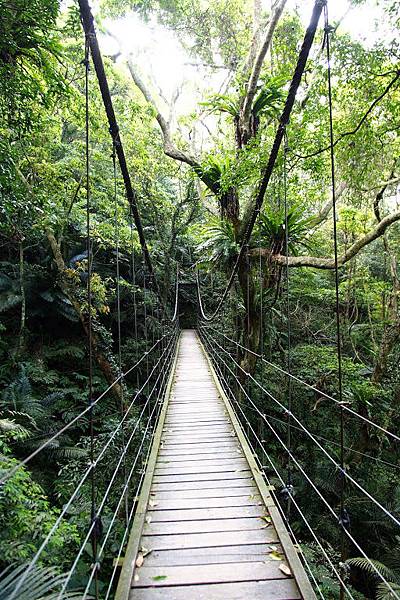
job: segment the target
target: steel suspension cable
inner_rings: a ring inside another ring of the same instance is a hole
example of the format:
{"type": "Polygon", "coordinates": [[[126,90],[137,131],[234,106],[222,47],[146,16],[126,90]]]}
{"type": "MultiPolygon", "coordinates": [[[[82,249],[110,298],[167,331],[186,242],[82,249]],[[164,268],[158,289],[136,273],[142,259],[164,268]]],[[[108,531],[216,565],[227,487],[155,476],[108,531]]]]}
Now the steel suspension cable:
{"type": "MultiPolygon", "coordinates": [[[[120,283],[120,248],[119,211],[117,177],[116,150],[114,140],[113,145],[112,160],[113,166],[114,200],[115,222],[115,237],[116,259],[116,284],[117,306],[117,336],[118,358],[118,374],[121,379],[121,387],[120,407],[121,417],[123,417],[125,412],[125,383],[122,374],[122,348],[121,325],[121,306],[120,283]]],[[[125,497],[125,511],[126,527],[128,523],[128,498],[129,490],[127,490],[125,497]]],[[[122,445],[125,449],[125,421],[121,428],[122,445]]],[[[123,469],[125,482],[126,480],[126,461],[124,457],[123,469]]]]}
{"type": "MultiPolygon", "coordinates": [[[[130,531],[130,526],[129,528],[125,528],[123,536],[119,547],[118,552],[114,561],[114,566],[104,600],[108,600],[114,581],[115,576],[118,568],[120,558],[127,538],[130,531]]],[[[147,453],[145,459],[143,463],[142,472],[139,482],[136,488],[136,496],[137,496],[142,485],[144,479],[149,458],[152,446],[150,443],[148,446],[147,453]]],[[[129,524],[131,523],[136,507],[136,503],[134,499],[129,515],[129,524]]],[[[163,403],[160,400],[158,410],[155,421],[156,425],[158,423],[163,403]]]]}
{"type": "MultiPolygon", "coordinates": [[[[344,533],[344,529],[349,526],[349,517],[345,505],[345,491],[346,479],[344,476],[345,471],[344,456],[344,421],[343,398],[342,369],[342,349],[340,315],[339,278],[338,254],[337,221],[336,189],[335,170],[334,138],[333,123],[333,106],[331,73],[330,30],[327,4],[324,6],[325,36],[327,63],[328,96],[329,120],[330,159],[331,173],[332,205],[333,234],[334,248],[335,298],[336,326],[336,339],[338,370],[338,390],[340,406],[340,513],[341,535],[341,558],[343,565],[346,558],[346,538],[344,533]]],[[[340,600],[344,600],[344,589],[341,585],[340,594],[340,600]]]]}
{"type": "MultiPolygon", "coordinates": [[[[332,400],[337,406],[341,406],[338,400],[332,396],[310,384],[274,363],[268,360],[260,354],[244,346],[232,338],[224,334],[215,327],[211,325],[203,325],[205,328],[210,329],[239,347],[248,352],[261,359],[263,362],[279,372],[291,378],[295,381],[327,399],[332,400]]],[[[400,441],[400,436],[397,435],[364,416],[356,412],[344,403],[342,406],[344,411],[365,422],[369,425],[379,430],[386,435],[396,441],[400,441]]]]}
{"type": "Polygon", "coordinates": [[[122,378],[125,378],[143,362],[146,358],[149,355],[162,343],[165,338],[169,337],[169,334],[165,334],[160,337],[150,349],[142,354],[141,358],[124,373],[116,378],[113,383],[108,386],[96,399],[63,427],[54,434],[24,459],[5,473],[0,479],[0,485],[4,484],[7,481],[21,468],[25,466],[42,451],[47,448],[59,437],[67,431],[84,416],[90,412],[110,391],[122,378]]]}
{"type": "MultiPolygon", "coordinates": [[[[287,359],[286,366],[288,373],[291,373],[291,324],[290,301],[290,286],[289,263],[289,234],[288,211],[287,184],[287,161],[288,143],[287,132],[285,128],[284,137],[283,162],[283,184],[284,206],[285,238],[285,259],[286,281],[286,310],[287,332],[287,359]]],[[[287,445],[290,450],[292,449],[292,419],[291,415],[292,411],[292,380],[290,376],[287,376],[288,399],[287,424],[287,445]]],[[[284,493],[288,495],[288,521],[290,518],[290,499],[293,494],[293,488],[290,456],[289,454],[287,468],[287,484],[284,493]]]]}
{"type": "MultiPolygon", "coordinates": [[[[400,600],[400,596],[395,591],[392,586],[381,573],[374,563],[367,555],[365,552],[348,530],[349,529],[343,529],[347,537],[362,555],[369,563],[371,567],[381,581],[385,584],[388,589],[394,596],[398,600],[400,600]]],[[[338,521],[337,515],[334,510],[326,500],[319,490],[292,453],[291,459],[296,466],[328,509],[330,513],[334,518],[337,523],[338,521]]],[[[268,427],[282,446],[286,452],[290,452],[283,440],[261,412],[254,404],[250,397],[247,398],[255,407],[258,413],[265,421],[268,427]]],[[[214,346],[207,344],[208,349],[214,346]]],[[[220,356],[218,360],[223,360],[220,356]]],[[[261,444],[264,453],[266,453],[261,444]]]]}
{"type": "MultiPolygon", "coordinates": [[[[149,393],[146,401],[143,406],[137,421],[130,435],[125,448],[121,455],[102,499],[97,508],[96,517],[99,518],[112,487],[112,485],[117,475],[122,462],[138,428],[141,420],[144,416],[148,407],[154,391],[156,389],[157,383],[162,373],[162,370],[157,377],[152,389],[149,393]]],[[[65,580],[64,581],[57,600],[61,600],[63,592],[65,591],[83,553],[86,545],[92,534],[95,524],[93,523],[83,541],[72,565],[65,580]]],[[[171,352],[169,352],[164,360],[164,364],[170,357],[171,352]]]]}
{"type": "MultiPolygon", "coordinates": [[[[76,485],[72,494],[64,505],[52,527],[34,556],[30,562],[21,579],[9,600],[13,600],[24,582],[29,573],[36,564],[49,541],[56,531],[62,520],[77,497],[79,492],[84,484],[88,479],[93,471],[98,465],[123,424],[127,418],[133,406],[148,382],[147,379],[136,393],[131,402],[124,415],[117,425],[111,433],[107,441],[96,458],[90,461],[90,465],[76,485]]],[[[151,378],[171,344],[174,338],[171,338],[169,343],[160,357],[149,376],[151,378]]],[[[93,521],[90,528],[90,533],[92,532],[97,522],[93,521]]],[[[138,430],[136,424],[134,431],[138,430]]]]}
{"type": "MultiPolygon", "coordinates": [[[[375,457],[354,449],[348,446],[344,446],[345,450],[372,460],[393,468],[400,471],[400,465],[375,457]]],[[[340,443],[336,441],[332,440],[320,435],[313,433],[314,437],[327,443],[328,444],[340,447],[340,443]]],[[[287,420],[285,421],[267,413],[263,413],[265,417],[281,424],[287,426],[287,420]]],[[[291,428],[304,434],[304,432],[301,428],[296,426],[292,424],[291,428]]],[[[246,404],[246,408],[254,412],[258,412],[251,406],[246,404]]]]}
{"type": "Polygon", "coordinates": [[[213,321],[218,314],[231,288],[240,265],[245,255],[247,246],[249,243],[254,226],[259,215],[264,201],[265,194],[273,172],[283,138],[286,125],[289,121],[290,116],[312,44],[314,39],[319,20],[326,0],[315,0],[311,19],[305,34],[294,73],[292,78],[284,107],[281,115],[268,161],[263,171],[261,181],[254,200],[254,207],[251,213],[245,230],[241,238],[241,246],[229,279],[215,310],[210,316],[205,313],[201,297],[199,275],[197,271],[197,281],[200,313],[203,320],[208,322],[213,321]]]}
{"type": "MultiPolygon", "coordinates": [[[[86,234],[88,270],[87,287],[88,333],[89,356],[88,360],[89,364],[88,388],[89,420],[90,447],[89,452],[91,465],[94,465],[94,423],[93,419],[94,415],[93,398],[93,348],[92,331],[93,327],[92,318],[92,249],[90,209],[91,211],[90,182],[90,133],[89,110],[89,72],[90,68],[89,53],[89,41],[88,36],[85,36],[85,55],[84,59],[85,75],[85,158],[86,192],[86,234]]],[[[91,502],[91,523],[94,523],[96,508],[96,471],[94,466],[90,472],[91,502]]],[[[95,528],[91,537],[92,552],[94,564],[97,564],[97,538],[95,528]]],[[[95,580],[95,598],[98,600],[99,594],[97,571],[96,569],[95,580]]]]}
{"type": "MultiPolygon", "coordinates": [[[[127,494],[129,483],[133,475],[143,447],[152,424],[154,415],[156,411],[160,412],[161,404],[159,401],[159,397],[163,392],[165,382],[168,375],[168,369],[163,370],[161,387],[158,393],[158,397],[154,405],[148,418],[147,422],[140,444],[128,475],[126,479],[125,484],[107,530],[105,534],[100,548],[98,554],[98,558],[100,559],[103,553],[119,510],[124,498],[127,494]]],[[[82,600],[85,600],[89,591],[95,573],[95,567],[93,567],[83,595],[82,600]]],[[[128,513],[128,518],[126,524],[125,531],[127,531],[130,523],[130,513],[128,513]]],[[[172,346],[172,350],[168,356],[169,359],[174,350],[174,346],[172,346]]],[[[155,384],[153,389],[157,389],[155,384]]],[[[136,493],[139,488],[139,486],[137,486],[136,493]]],[[[151,444],[149,444],[149,449],[151,448],[151,444]]]]}
{"type": "MultiPolygon", "coordinates": [[[[225,390],[232,395],[231,396],[246,422],[248,429],[250,429],[259,446],[278,477],[283,487],[286,487],[286,482],[280,474],[272,460],[264,447],[263,440],[260,440],[244,412],[240,402],[235,398],[233,393],[225,379],[225,390]]],[[[288,493],[289,493],[291,501],[296,508],[304,523],[321,550],[325,558],[340,582],[341,576],[323,547],[319,539],[312,528],[308,520],[303,513],[293,495],[293,493],[290,489],[288,493]]],[[[248,399],[249,397],[233,370],[228,365],[228,369],[236,380],[238,384],[248,399]]],[[[261,471],[269,483],[268,479],[260,462],[257,453],[253,452],[254,456],[258,461],[261,471]]],[[[289,521],[286,517],[284,512],[280,511],[287,524],[291,532],[293,533],[289,521]]],[[[220,357],[214,359],[214,363],[217,367],[220,377],[222,377],[222,373],[218,366],[218,362],[220,357]]],[[[212,354],[216,355],[215,350],[213,350],[212,346],[207,345],[212,354]]],[[[347,590],[350,598],[354,599],[349,590],[347,590]]],[[[313,575],[312,576],[318,590],[318,585],[313,575]]],[[[293,534],[294,540],[298,543],[295,536],[293,534]]],[[[253,447],[249,439],[249,443],[252,448],[253,447]]]]}
{"type": "MultiPolygon", "coordinates": [[[[291,414],[292,418],[310,438],[314,443],[335,466],[341,474],[355,486],[391,520],[398,526],[400,527],[400,520],[398,519],[377,500],[344,469],[342,469],[341,464],[336,461],[317,440],[314,436],[302,423],[293,412],[291,414]]],[[[288,409],[256,380],[251,374],[246,372],[241,365],[237,364],[234,358],[212,337],[214,343],[226,354],[228,355],[232,362],[236,364],[243,373],[249,378],[270,398],[286,413],[288,409]]],[[[252,405],[259,411],[260,416],[264,417],[252,400],[251,401],[252,405]]]]}

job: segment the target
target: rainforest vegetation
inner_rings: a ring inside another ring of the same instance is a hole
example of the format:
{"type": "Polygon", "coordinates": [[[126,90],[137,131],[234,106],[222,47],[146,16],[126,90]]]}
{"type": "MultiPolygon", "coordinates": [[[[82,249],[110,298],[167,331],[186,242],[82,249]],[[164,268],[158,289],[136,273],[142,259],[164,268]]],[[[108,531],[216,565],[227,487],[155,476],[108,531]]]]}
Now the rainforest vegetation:
{"type": "MultiPolygon", "coordinates": [[[[138,419],[154,381],[148,376],[163,350],[145,354],[166,330],[161,304],[173,311],[176,269],[179,275],[180,327],[197,327],[196,273],[198,269],[204,309],[210,315],[217,306],[245,236],[314,2],[247,0],[100,0],[92,3],[110,91],[155,274],[147,270],[118,165],[114,173],[112,141],[94,68],[88,68],[90,191],[86,180],[85,75],[85,41],[77,3],[57,0],[0,0],[0,474],[6,473],[42,445],[46,447],[0,486],[0,597],[36,600],[53,594],[84,542],[91,513],[91,481],[88,477],[67,510],[62,511],[93,457],[97,456],[120,421],[120,404],[136,394],[138,400],[125,419],[125,436],[136,430],[125,461],[132,462],[144,431],[138,419]],[[143,359],[137,368],[94,407],[92,436],[88,413],[53,441],[51,437],[87,408],[89,395],[88,316],[91,312],[93,398],[102,393],[118,374],[143,359]],[[167,72],[160,83],[146,53],[126,48],[119,22],[134,36],[140,26],[156,33],[155,53],[163,54],[167,72]],[[58,526],[18,595],[12,596],[15,583],[59,519],[58,526]],[[88,302],[87,194],[89,190],[92,264],[90,271],[91,307],[88,302]],[[170,40],[179,48],[181,67],[175,65],[170,40]]],[[[400,7],[394,0],[348,0],[342,15],[333,14],[328,32],[330,41],[338,265],[338,307],[336,301],[326,37],[321,19],[260,212],[234,282],[215,321],[205,325],[221,346],[212,347],[220,359],[229,350],[241,366],[231,371],[220,361],[221,374],[232,388],[248,422],[242,422],[251,442],[256,432],[286,484],[289,476],[295,498],[332,563],[337,566],[355,598],[385,600],[396,597],[379,580],[378,571],[400,595],[400,529],[353,485],[344,486],[347,526],[376,568],[349,542],[340,557],[340,527],[247,400],[248,395],[286,441],[289,420],[284,409],[290,393],[292,411],[337,461],[340,455],[340,407],[328,397],[338,398],[337,323],[342,354],[342,399],[351,409],[393,433],[400,431],[400,194],[400,7]],[[348,21],[372,6],[380,23],[366,22],[365,38],[353,36],[348,21]],[[312,388],[284,376],[271,365],[290,371],[312,388]],[[282,404],[277,404],[254,383],[255,379],[282,404]]],[[[400,512],[400,445],[380,430],[346,413],[344,419],[344,469],[398,519],[400,512]]],[[[332,508],[338,512],[343,481],[336,468],[293,420],[290,443],[293,454],[332,508]]],[[[99,597],[104,598],[125,529],[124,506],[114,515],[124,481],[121,469],[101,514],[101,529],[113,525],[98,570],[99,597]]],[[[292,504],[288,518],[299,545],[325,598],[339,599],[339,585],[317,542],[292,504]]],[[[120,429],[96,469],[96,496],[101,497],[120,458],[124,432],[120,429]]],[[[64,594],[80,597],[93,562],[93,546],[87,541],[64,594]]],[[[253,445],[284,512],[287,508],[287,491],[259,446],[253,445]]],[[[130,486],[135,490],[143,475],[138,468],[130,486]]]]}

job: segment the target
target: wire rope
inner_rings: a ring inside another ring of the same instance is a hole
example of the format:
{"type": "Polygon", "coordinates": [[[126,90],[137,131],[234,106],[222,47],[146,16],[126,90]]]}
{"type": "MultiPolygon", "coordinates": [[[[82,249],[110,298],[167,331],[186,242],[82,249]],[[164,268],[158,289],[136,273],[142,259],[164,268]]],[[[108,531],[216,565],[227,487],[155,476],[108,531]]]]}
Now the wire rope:
{"type": "MultiPolygon", "coordinates": [[[[302,423],[292,411],[291,415],[293,419],[324,454],[335,466],[341,474],[355,486],[391,520],[398,526],[400,527],[400,521],[387,509],[377,500],[343,468],[341,466],[326,450],[318,441],[314,436],[302,423]]],[[[246,372],[239,363],[238,367],[248,377],[270,398],[283,409],[286,414],[288,409],[256,380],[251,374],[246,372]]],[[[234,358],[212,337],[214,343],[225,353],[229,356],[232,361],[237,364],[234,358]]],[[[250,400],[253,406],[254,406],[258,409],[252,400],[250,400]]],[[[261,411],[259,416],[262,416],[261,411]]]]}
{"type": "MultiPolygon", "coordinates": [[[[216,328],[210,325],[205,325],[205,327],[214,331],[219,335],[226,338],[232,343],[239,346],[248,352],[261,359],[266,364],[285,375],[291,377],[292,379],[318,394],[334,402],[338,407],[341,403],[337,399],[309,383],[289,372],[278,365],[268,360],[260,354],[244,346],[235,340],[224,334],[216,328]]],[[[400,441],[400,437],[397,435],[364,416],[358,413],[352,409],[343,402],[343,409],[354,417],[364,421],[369,425],[379,430],[391,438],[397,441],[400,441]]]]}
{"type": "MultiPolygon", "coordinates": [[[[144,416],[150,402],[153,392],[156,388],[157,382],[161,375],[161,371],[154,384],[152,390],[148,395],[146,402],[143,406],[137,422],[130,435],[125,448],[119,459],[117,466],[114,470],[113,474],[101,501],[98,506],[96,516],[99,517],[104,507],[112,486],[127,450],[138,428],[141,418],[144,416]]],[[[88,531],[86,536],[83,541],[68,574],[63,583],[63,585],[57,600],[62,598],[62,595],[66,589],[71,578],[76,568],[95,525],[93,523],[88,531]]],[[[170,357],[171,351],[167,356],[166,361],[170,357]]]]}
{"type": "Polygon", "coordinates": [[[242,236],[240,249],[226,286],[223,292],[215,310],[210,316],[205,313],[201,298],[199,274],[198,271],[196,272],[197,282],[197,290],[200,310],[203,320],[209,322],[213,321],[218,314],[231,288],[240,265],[244,257],[256,221],[260,213],[264,200],[266,190],[269,184],[283,138],[286,125],[287,125],[294,103],[297,91],[300,84],[322,11],[324,5],[327,0],[316,0],[313,9],[311,19],[305,34],[289,89],[285,104],[281,115],[268,161],[263,171],[261,181],[254,200],[254,206],[251,213],[245,230],[242,236]]]}
{"type": "MultiPolygon", "coordinates": [[[[355,539],[346,528],[343,528],[347,537],[369,563],[376,574],[394,596],[398,600],[400,600],[400,596],[396,592],[391,585],[379,571],[373,561],[369,558],[365,552],[355,539]]],[[[293,462],[323,502],[337,522],[338,522],[337,515],[333,509],[304,470],[292,453],[291,457],[293,462]]],[[[255,407],[260,416],[264,419],[267,425],[287,453],[289,450],[284,442],[276,431],[266,419],[259,409],[255,407]]],[[[247,399],[255,406],[250,397],[247,399]]],[[[211,347],[208,343],[206,347],[210,348],[211,347]]],[[[220,356],[218,360],[223,360],[220,356]]],[[[261,447],[265,453],[262,444],[261,447]]]]}
{"type": "MultiPolygon", "coordinates": [[[[292,501],[303,521],[321,550],[325,558],[333,571],[340,581],[341,577],[329,556],[326,552],[311,526],[308,520],[303,513],[293,495],[293,491],[289,490],[289,493],[292,501]]],[[[247,423],[248,428],[252,431],[253,435],[257,441],[262,451],[267,458],[278,477],[283,487],[285,487],[286,483],[278,471],[269,455],[265,449],[262,442],[257,435],[254,429],[248,420],[240,404],[232,394],[236,406],[237,406],[247,423]]],[[[289,521],[286,517],[284,512],[281,513],[292,533],[289,521]]],[[[262,473],[268,482],[268,479],[261,464],[260,464],[262,473]]],[[[248,398],[248,396],[239,380],[237,380],[238,384],[242,389],[248,398]]],[[[213,354],[215,354],[212,349],[213,348],[207,345],[213,354]]],[[[228,367],[234,377],[236,377],[233,371],[228,367]]],[[[313,576],[312,577],[318,589],[318,585],[313,576]]],[[[353,599],[353,597],[348,590],[349,597],[353,599]]],[[[225,388],[232,393],[229,386],[225,388]]],[[[215,364],[218,359],[214,359],[214,364],[215,364]]],[[[254,453],[255,457],[258,458],[256,453],[254,453]]],[[[220,376],[222,375],[219,369],[220,376]]],[[[297,542],[296,538],[294,537],[295,541],[297,542]]]]}
{"type": "MultiPolygon", "coordinates": [[[[111,443],[114,439],[122,424],[127,418],[135,402],[147,383],[147,381],[145,381],[135,395],[129,406],[125,412],[123,417],[116,426],[105,444],[96,458],[90,461],[90,465],[75,487],[73,493],[63,507],[55,522],[47,534],[43,542],[30,562],[21,579],[9,600],[13,600],[32,568],[34,567],[51,538],[55,532],[74,501],[77,497],[80,490],[85,482],[104,456],[111,443]]],[[[169,344],[166,348],[154,367],[150,375],[151,376],[161,362],[163,356],[168,349],[174,338],[171,338],[169,344]]],[[[93,521],[90,530],[93,530],[95,524],[93,521]]],[[[136,424],[135,431],[138,428],[136,424]]]]}

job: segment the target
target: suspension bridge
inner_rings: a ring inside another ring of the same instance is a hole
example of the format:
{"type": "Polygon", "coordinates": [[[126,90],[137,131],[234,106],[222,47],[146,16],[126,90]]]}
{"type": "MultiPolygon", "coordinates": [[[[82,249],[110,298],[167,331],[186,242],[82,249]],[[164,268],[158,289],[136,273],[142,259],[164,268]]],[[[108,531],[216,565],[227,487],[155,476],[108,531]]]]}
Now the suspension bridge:
{"type": "MultiPolygon", "coordinates": [[[[345,420],[377,432],[389,444],[399,444],[400,437],[343,401],[341,388],[339,319],[338,336],[339,391],[336,398],[292,374],[290,360],[285,368],[267,360],[263,353],[250,349],[242,337],[222,328],[226,320],[220,318],[246,252],[280,148],[321,14],[325,10],[325,39],[329,57],[329,27],[325,1],[317,0],[307,29],[251,219],[226,286],[211,316],[205,312],[199,276],[197,282],[199,320],[196,330],[179,330],[179,267],[177,271],[173,311],[169,311],[158,286],[124,152],[88,0],[79,0],[85,41],[87,240],[88,270],[87,296],[88,304],[87,327],[89,355],[89,385],[87,406],[29,455],[0,475],[0,482],[5,487],[12,477],[64,434],[83,422],[88,424],[91,442],[88,465],[40,546],[12,586],[7,600],[18,599],[29,592],[30,575],[40,563],[54,535],[83,493],[90,489],[90,507],[87,530],[81,535],[76,554],[54,598],[71,598],[76,571],[86,565],[84,588],[72,597],[125,600],[245,600],[291,600],[325,598],[324,592],[292,526],[294,513],[318,551],[319,559],[338,583],[339,598],[354,598],[346,570],[344,549],[350,546],[367,561],[377,580],[392,598],[400,600],[398,588],[365,552],[362,542],[354,536],[346,504],[345,489],[353,489],[395,528],[400,527],[400,518],[373,496],[345,467],[344,460],[344,430],[345,420]],[[110,127],[115,184],[114,188],[118,315],[118,372],[114,380],[98,395],[93,392],[93,338],[91,276],[93,267],[90,213],[90,170],[89,71],[90,57],[93,62],[110,127]],[[117,161],[129,203],[132,232],[135,226],[141,246],[147,281],[158,301],[157,315],[163,331],[157,340],[146,339],[146,350],[136,363],[123,372],[121,345],[117,161]],[[293,385],[299,385],[325,399],[336,410],[341,433],[338,458],[321,434],[313,432],[292,409],[291,398],[293,385]],[[305,436],[334,469],[340,481],[340,501],[333,505],[309,474],[306,463],[297,456],[291,444],[291,432],[295,430],[305,436]],[[321,541],[293,487],[293,473],[302,478],[331,526],[337,527],[342,546],[333,552],[321,541]],[[118,385],[121,391],[120,420],[100,448],[96,443],[96,409],[118,385]],[[276,373],[288,395],[279,400],[265,381],[246,371],[240,358],[245,352],[276,373]],[[285,472],[270,453],[266,432],[277,445],[288,466],[285,472]],[[280,417],[266,414],[253,397],[254,389],[280,417]],[[111,449],[118,443],[121,449],[116,464],[110,469],[107,462],[111,449]],[[97,476],[100,470],[107,483],[100,488],[97,476]],[[136,386],[133,395],[126,392],[133,380],[136,386]],[[103,566],[112,553],[112,565],[103,566]],[[90,547],[91,562],[84,559],[90,547]],[[286,425],[285,436],[277,424],[286,425]]],[[[332,171],[334,175],[333,137],[331,127],[332,171]]],[[[361,453],[368,461],[380,459],[361,453]]],[[[332,176],[333,202],[335,209],[335,190],[332,176]]],[[[386,466],[397,469],[398,465],[386,462],[386,466]]]]}

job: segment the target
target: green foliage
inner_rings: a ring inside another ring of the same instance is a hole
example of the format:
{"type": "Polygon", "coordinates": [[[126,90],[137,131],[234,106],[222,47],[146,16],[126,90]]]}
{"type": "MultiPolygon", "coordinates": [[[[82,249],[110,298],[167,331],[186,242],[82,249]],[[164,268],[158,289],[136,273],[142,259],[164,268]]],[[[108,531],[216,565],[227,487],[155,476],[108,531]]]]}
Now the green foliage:
{"type": "MultiPolygon", "coordinates": [[[[28,574],[23,584],[18,590],[18,600],[57,600],[61,588],[66,577],[66,574],[60,574],[56,568],[48,567],[34,567],[28,574]]],[[[19,580],[26,570],[29,564],[23,564],[15,567],[11,566],[5,569],[0,575],[0,600],[7,600],[12,597],[19,580]]],[[[62,597],[67,599],[81,597],[81,592],[64,592],[62,597]]]]}
{"type": "MultiPolygon", "coordinates": [[[[19,468],[15,474],[2,485],[0,496],[0,523],[2,534],[0,545],[1,561],[3,565],[17,563],[21,564],[29,560],[39,548],[44,538],[49,532],[57,519],[59,511],[51,506],[41,487],[33,481],[28,471],[24,468],[19,468]]],[[[42,555],[41,564],[54,564],[60,567],[67,566],[69,553],[79,540],[76,528],[62,520],[42,555]]],[[[0,460],[0,471],[4,473],[18,464],[17,460],[2,456],[0,460]]]]}
{"type": "Polygon", "coordinates": [[[293,206],[288,208],[286,220],[285,217],[285,210],[283,206],[275,208],[268,205],[260,215],[257,228],[253,236],[254,240],[252,244],[257,245],[261,242],[262,246],[270,248],[273,253],[285,252],[285,241],[286,237],[285,228],[287,219],[288,233],[288,249],[290,253],[296,255],[301,247],[309,250],[311,246],[311,242],[306,237],[310,227],[310,219],[304,216],[304,210],[302,206],[293,206]]]}
{"type": "Polygon", "coordinates": [[[232,224],[227,220],[223,220],[215,219],[212,223],[205,228],[203,235],[206,239],[196,248],[201,260],[228,266],[236,256],[239,248],[235,238],[234,230],[232,224]]]}

